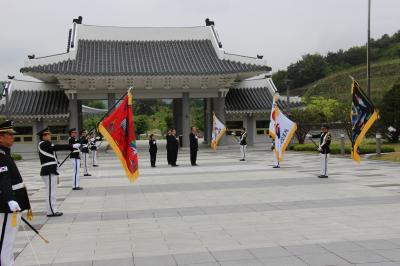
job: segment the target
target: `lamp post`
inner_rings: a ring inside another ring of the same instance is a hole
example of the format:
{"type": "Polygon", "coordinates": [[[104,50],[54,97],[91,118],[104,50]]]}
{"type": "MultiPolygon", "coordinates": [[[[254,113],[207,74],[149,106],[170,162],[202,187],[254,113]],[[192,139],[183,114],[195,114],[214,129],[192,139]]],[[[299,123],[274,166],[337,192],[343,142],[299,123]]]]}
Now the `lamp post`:
{"type": "Polygon", "coordinates": [[[368,0],[368,14],[367,39],[367,94],[369,98],[371,98],[371,94],[370,73],[370,22],[371,4],[371,0],[368,0]]]}

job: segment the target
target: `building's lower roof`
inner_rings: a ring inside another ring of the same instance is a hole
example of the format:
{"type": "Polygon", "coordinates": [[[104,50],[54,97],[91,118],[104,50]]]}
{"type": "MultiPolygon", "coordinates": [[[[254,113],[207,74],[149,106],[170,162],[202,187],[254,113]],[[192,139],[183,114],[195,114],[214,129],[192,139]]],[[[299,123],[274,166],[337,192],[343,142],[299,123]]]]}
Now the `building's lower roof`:
{"type": "MultiPolygon", "coordinates": [[[[68,107],[69,103],[68,99],[63,90],[14,90],[11,95],[9,106],[9,113],[12,118],[68,118],[69,115],[68,107]]],[[[0,107],[0,115],[5,116],[6,114],[6,107],[3,103],[0,107]]]]}
{"type": "MultiPolygon", "coordinates": [[[[233,88],[231,88],[226,96],[226,100],[225,104],[227,113],[240,113],[244,114],[263,113],[269,113],[272,108],[273,96],[277,91],[271,79],[262,78],[264,79],[259,79],[247,80],[238,84],[233,88]]],[[[297,97],[297,101],[290,101],[290,108],[298,108],[302,106],[301,100],[297,97]]],[[[279,108],[284,109],[287,107],[287,102],[280,99],[279,98],[278,103],[279,108]]]]}
{"type": "Polygon", "coordinates": [[[269,66],[243,63],[219,58],[210,40],[183,40],[161,41],[113,41],[91,40],[79,40],[76,58],[50,64],[21,68],[21,72],[26,73],[40,73],[59,74],[82,75],[103,75],[120,76],[135,75],[140,76],[169,75],[211,75],[250,72],[262,73],[271,70],[269,66]]]}
{"type": "Polygon", "coordinates": [[[272,106],[273,97],[267,88],[260,87],[262,88],[234,88],[230,89],[226,97],[225,106],[226,104],[226,113],[266,113],[270,111],[272,106]]]}

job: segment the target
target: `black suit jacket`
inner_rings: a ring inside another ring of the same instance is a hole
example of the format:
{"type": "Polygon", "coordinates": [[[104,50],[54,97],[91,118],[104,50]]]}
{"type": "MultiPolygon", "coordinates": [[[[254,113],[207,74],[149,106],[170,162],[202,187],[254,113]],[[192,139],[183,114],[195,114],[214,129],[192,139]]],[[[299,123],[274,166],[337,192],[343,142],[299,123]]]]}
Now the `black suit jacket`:
{"type": "Polygon", "coordinates": [[[190,150],[193,151],[197,151],[198,149],[198,140],[197,136],[193,133],[190,133],[189,137],[190,139],[190,150]]]}

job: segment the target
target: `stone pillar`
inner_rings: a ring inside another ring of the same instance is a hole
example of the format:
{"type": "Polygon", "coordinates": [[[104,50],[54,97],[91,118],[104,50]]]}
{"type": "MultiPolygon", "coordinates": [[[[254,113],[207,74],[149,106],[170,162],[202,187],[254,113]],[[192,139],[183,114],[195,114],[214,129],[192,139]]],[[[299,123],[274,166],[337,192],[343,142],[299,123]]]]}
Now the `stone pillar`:
{"type": "MultiPolygon", "coordinates": [[[[225,98],[226,94],[223,92],[219,92],[218,94],[218,98],[213,98],[213,108],[215,113],[217,117],[222,123],[226,124],[225,107],[225,98]]],[[[217,145],[222,146],[226,145],[226,136],[223,136],[217,145]]]]}
{"type": "Polygon", "coordinates": [[[71,94],[71,95],[69,99],[69,111],[70,115],[69,120],[69,128],[79,128],[79,114],[78,105],[78,101],[76,97],[76,94],[71,94]]]}
{"type": "Polygon", "coordinates": [[[211,140],[212,122],[212,103],[211,98],[205,98],[204,101],[204,143],[206,144],[210,144],[211,140]]]}
{"type": "Polygon", "coordinates": [[[181,135],[182,133],[182,123],[181,114],[180,116],[182,109],[182,99],[173,99],[173,117],[174,123],[173,125],[177,132],[177,135],[181,135]]]}
{"type": "MultiPolygon", "coordinates": [[[[83,129],[83,120],[82,105],[82,101],[80,100],[77,101],[78,117],[78,132],[83,129]]],[[[92,129],[88,129],[86,130],[90,130],[92,129]]]]}
{"type": "Polygon", "coordinates": [[[181,111],[182,129],[182,142],[183,140],[182,146],[185,147],[189,147],[189,142],[190,126],[191,128],[190,121],[190,100],[189,93],[185,91],[182,95],[182,107],[181,111]]]}
{"type": "Polygon", "coordinates": [[[251,115],[246,115],[246,128],[248,137],[247,140],[248,146],[253,146],[255,142],[256,132],[256,121],[253,115],[249,114],[251,115]]]}
{"type": "Polygon", "coordinates": [[[109,109],[115,104],[116,98],[115,93],[108,93],[107,96],[108,109],[109,109]]]}

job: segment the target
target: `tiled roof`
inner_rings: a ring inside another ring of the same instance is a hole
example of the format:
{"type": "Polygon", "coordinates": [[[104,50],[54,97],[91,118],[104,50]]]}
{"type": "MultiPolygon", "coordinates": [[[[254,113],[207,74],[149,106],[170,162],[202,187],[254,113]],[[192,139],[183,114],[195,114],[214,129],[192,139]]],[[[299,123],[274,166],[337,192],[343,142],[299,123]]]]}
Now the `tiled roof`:
{"type": "MultiPolygon", "coordinates": [[[[264,87],[258,88],[231,88],[227,94],[225,104],[227,113],[269,113],[272,107],[273,97],[268,88],[264,87]]],[[[286,109],[286,102],[279,100],[277,105],[282,109],[286,109]]],[[[298,103],[291,103],[291,108],[300,107],[302,103],[296,102],[298,103]]]]}
{"type": "MultiPolygon", "coordinates": [[[[44,90],[40,91],[36,90],[14,90],[12,93],[9,105],[9,112],[12,117],[24,117],[28,118],[33,117],[68,117],[69,115],[68,107],[69,103],[68,98],[62,90],[44,90]]],[[[0,106],[0,115],[6,115],[5,103],[0,106]]]]}
{"type": "Polygon", "coordinates": [[[84,75],[143,75],[147,76],[156,75],[203,75],[226,74],[248,72],[261,72],[270,71],[271,68],[267,66],[242,63],[219,58],[210,40],[184,40],[162,41],[112,41],[90,40],[79,40],[78,48],[76,58],[63,61],[51,64],[22,68],[20,72],[84,75]]]}

